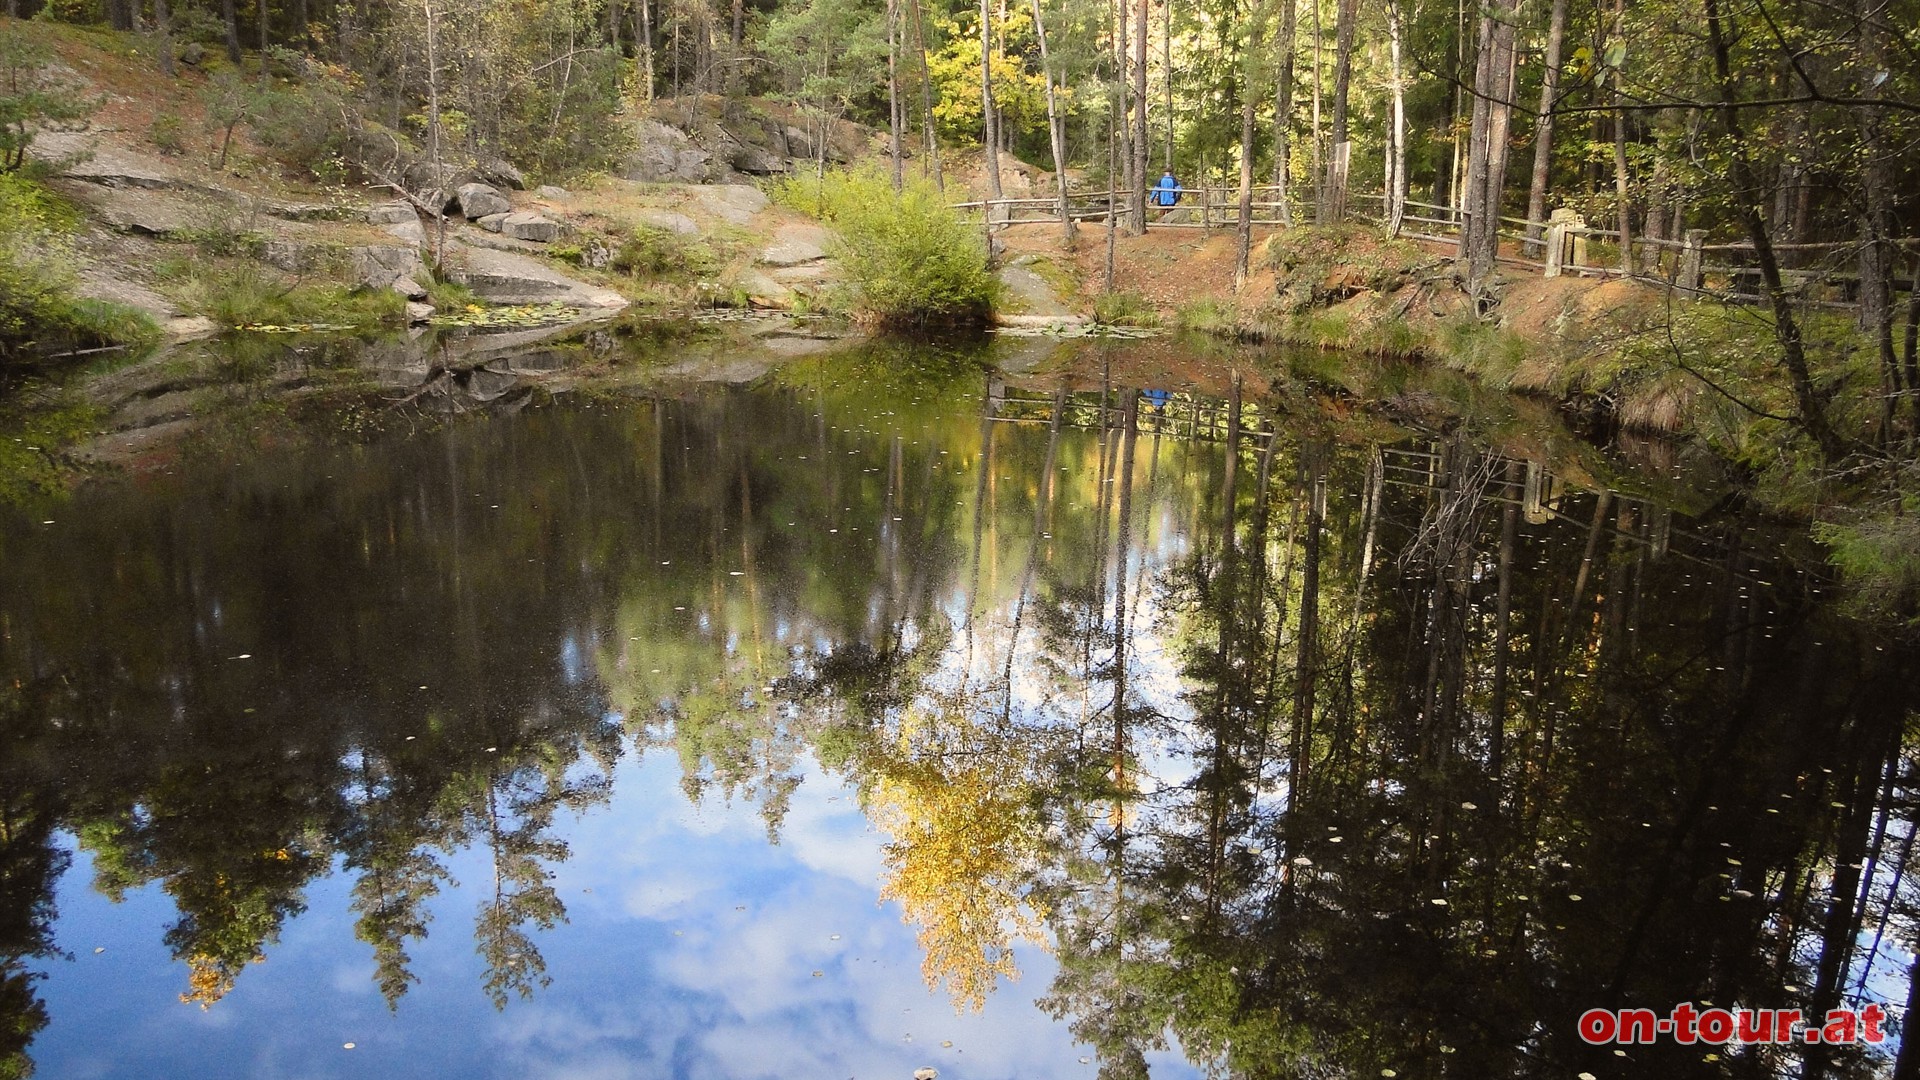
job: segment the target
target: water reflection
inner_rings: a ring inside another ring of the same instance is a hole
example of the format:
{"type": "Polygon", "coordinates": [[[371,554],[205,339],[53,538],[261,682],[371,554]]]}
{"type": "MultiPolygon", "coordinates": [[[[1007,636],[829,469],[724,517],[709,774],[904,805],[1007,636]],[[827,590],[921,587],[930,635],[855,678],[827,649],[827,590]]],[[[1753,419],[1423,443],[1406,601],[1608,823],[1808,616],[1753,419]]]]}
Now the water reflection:
{"type": "MultiPolygon", "coordinates": [[[[744,387],[660,377],[622,394],[323,453],[207,461],[175,475],[87,491],[51,525],[8,519],[0,568],[0,944],[6,1068],[21,1072],[37,1035],[55,1073],[94,1061],[75,993],[93,934],[163,918],[113,1001],[157,1041],[104,1067],[186,1074],[207,1030],[164,1010],[162,995],[199,1005],[233,1048],[276,1045],[273,971],[309,979],[363,958],[398,1033],[425,1022],[486,1040],[524,1038],[531,1016],[573,1065],[725,1076],[777,1072],[798,1031],[812,1065],[903,1074],[933,1050],[889,1034],[898,981],[861,1000],[850,1027],[796,1004],[814,986],[877,987],[858,962],[909,964],[962,1010],[988,1006],[999,1044],[941,1064],[984,1076],[1087,1067],[1112,1078],[1211,1068],[1242,1076],[1844,1076],[1884,1067],[1893,1050],[1584,1045],[1573,1024],[1586,1007],[1707,1002],[1807,1010],[1908,994],[1914,658],[1831,615],[1795,531],[1724,507],[1663,449],[1638,473],[1554,430],[1474,416],[1441,435],[1343,415],[1312,380],[1242,367],[1209,397],[1163,391],[1120,353],[1073,376],[1005,376],[967,355],[879,346],[781,366],[744,387]],[[765,899],[784,890],[891,902],[911,925],[912,945],[850,915],[840,938],[765,899]],[[585,1004],[623,999],[662,1026],[648,1037],[585,1004]],[[666,919],[698,939],[637,945],[666,919]],[[693,806],[729,824],[658,826],[693,806]],[[731,1043],[683,1044],[720,1023],[731,1043]],[[470,929],[474,956],[445,951],[470,929]]],[[[436,1061],[455,1072],[503,1069],[471,1047],[436,1061]]]]}

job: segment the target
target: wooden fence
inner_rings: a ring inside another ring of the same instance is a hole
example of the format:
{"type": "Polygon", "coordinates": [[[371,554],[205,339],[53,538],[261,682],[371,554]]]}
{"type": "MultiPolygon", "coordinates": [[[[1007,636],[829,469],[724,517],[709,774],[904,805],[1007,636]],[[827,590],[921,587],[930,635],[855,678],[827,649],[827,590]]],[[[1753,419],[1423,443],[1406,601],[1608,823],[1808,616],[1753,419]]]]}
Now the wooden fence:
{"type": "MultiPolygon", "coordinates": [[[[1556,211],[1546,223],[1505,216],[1500,217],[1501,262],[1541,272],[1545,276],[1627,276],[1668,287],[1672,292],[1754,303],[1763,298],[1762,277],[1750,242],[1708,242],[1706,230],[1688,230],[1681,240],[1635,235],[1631,274],[1624,265],[1618,230],[1592,227],[1570,212],[1556,211]]],[[[1799,303],[1849,309],[1857,306],[1859,278],[1856,266],[1859,241],[1772,244],[1784,281],[1799,303]]],[[[1178,207],[1148,207],[1149,229],[1223,229],[1237,226],[1239,188],[1202,185],[1184,190],[1178,207]]],[[[1412,200],[1405,201],[1398,237],[1434,244],[1458,245],[1468,217],[1461,209],[1412,200]]],[[[956,203],[953,209],[986,213],[985,223],[992,226],[1062,221],[1058,195],[956,203]]],[[[1253,187],[1251,222],[1261,226],[1284,226],[1313,219],[1313,209],[1274,184],[1253,187]]],[[[1108,191],[1068,191],[1067,214],[1077,222],[1104,222],[1110,210],[1108,191]]],[[[1378,193],[1352,192],[1348,218],[1385,225],[1385,197],[1378,193]]],[[[1920,238],[1895,242],[1905,250],[1920,250],[1920,238]]],[[[1895,278],[1895,292],[1911,291],[1913,283],[1895,278]]],[[[1118,193],[1121,215],[1130,211],[1126,193],[1118,193]]]]}

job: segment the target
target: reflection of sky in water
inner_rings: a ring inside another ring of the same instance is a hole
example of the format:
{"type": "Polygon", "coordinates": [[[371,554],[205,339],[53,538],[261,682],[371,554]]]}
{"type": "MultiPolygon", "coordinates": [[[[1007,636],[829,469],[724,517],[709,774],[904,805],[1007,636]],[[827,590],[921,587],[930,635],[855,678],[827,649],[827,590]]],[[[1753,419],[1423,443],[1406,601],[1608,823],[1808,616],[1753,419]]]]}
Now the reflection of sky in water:
{"type": "MultiPolygon", "coordinates": [[[[672,753],[657,752],[619,766],[613,803],[563,825],[573,856],[554,869],[569,921],[535,935],[553,984],[495,1013],[480,990],[481,963],[473,948],[472,919],[491,872],[484,850],[467,849],[447,860],[456,881],[432,901],[428,938],[410,948],[421,981],[389,1015],[374,983],[370,951],[354,941],[348,877],[336,874],[307,888],[308,912],[288,921],[279,944],[209,1011],[177,1001],[187,974],[160,942],[177,912],[157,885],[138,891],[117,907],[91,888],[92,864],[83,852],[60,884],[58,942],[73,958],[49,962],[43,992],[53,1019],[33,1048],[43,1077],[286,1077],[459,1075],[591,1080],[604,1077],[904,1077],[929,1064],[946,1077],[1093,1076],[1066,1029],[1031,1005],[1053,979],[1054,961],[1038,947],[1015,945],[1022,978],[991,995],[982,1013],[956,1015],[945,994],[926,989],[913,928],[874,901],[886,837],[869,827],[850,790],[809,762],[777,846],[767,844],[764,822],[752,806],[686,802],[672,753]]],[[[1156,1076],[1195,1075],[1174,1051],[1150,1056],[1156,1076]]]]}

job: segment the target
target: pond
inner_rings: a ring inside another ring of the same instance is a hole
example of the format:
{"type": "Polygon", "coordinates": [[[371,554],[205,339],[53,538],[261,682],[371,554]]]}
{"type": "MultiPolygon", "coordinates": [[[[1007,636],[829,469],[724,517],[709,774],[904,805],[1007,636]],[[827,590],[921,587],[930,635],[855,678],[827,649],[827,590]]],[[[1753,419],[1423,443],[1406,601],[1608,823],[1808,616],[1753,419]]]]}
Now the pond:
{"type": "Polygon", "coordinates": [[[1912,960],[1915,656],[1851,622],[1806,530],[1745,509],[1728,471],[1683,446],[1582,441],[1536,405],[1455,395],[1388,372],[1387,410],[1359,408],[1326,381],[1324,359],[1207,356],[1199,392],[1115,346],[1079,345],[1067,364],[929,347],[858,346],[719,378],[655,366],[598,389],[525,394],[512,410],[261,452],[208,438],[160,466],[0,520],[0,1075],[615,1077],[1137,1077],[1854,1076],[1891,1068],[1898,1036],[1875,1046],[1588,1045],[1577,1026],[1587,1009],[1907,1007],[1912,960]]]}

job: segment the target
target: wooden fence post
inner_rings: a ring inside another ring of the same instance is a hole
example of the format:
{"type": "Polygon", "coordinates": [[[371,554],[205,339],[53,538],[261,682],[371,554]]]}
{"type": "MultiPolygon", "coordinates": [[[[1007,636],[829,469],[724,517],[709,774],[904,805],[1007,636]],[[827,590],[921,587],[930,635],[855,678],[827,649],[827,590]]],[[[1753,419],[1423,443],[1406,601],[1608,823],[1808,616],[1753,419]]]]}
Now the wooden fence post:
{"type": "Polygon", "coordinates": [[[1703,286],[1702,259],[1702,248],[1706,235],[1706,229],[1691,229],[1687,231],[1681,257],[1678,282],[1681,287],[1689,291],[1697,291],[1703,286]]]}
{"type": "Polygon", "coordinates": [[[1566,237],[1566,225],[1562,222],[1556,222],[1548,225],[1545,234],[1545,268],[1543,274],[1544,278],[1555,278],[1561,275],[1566,237]]]}

